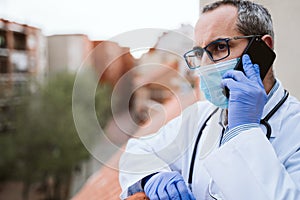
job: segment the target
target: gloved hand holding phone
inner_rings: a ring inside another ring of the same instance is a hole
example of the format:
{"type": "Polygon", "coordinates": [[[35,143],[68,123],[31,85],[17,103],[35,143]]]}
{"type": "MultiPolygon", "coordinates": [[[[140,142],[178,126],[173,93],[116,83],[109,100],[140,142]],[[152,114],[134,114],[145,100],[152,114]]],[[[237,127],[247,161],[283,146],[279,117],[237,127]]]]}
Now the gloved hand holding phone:
{"type": "Polygon", "coordinates": [[[254,124],[259,124],[262,114],[264,106],[267,101],[267,95],[265,91],[264,86],[260,77],[259,65],[252,63],[249,56],[246,53],[242,58],[243,66],[245,74],[243,72],[236,70],[231,70],[227,72],[223,75],[222,86],[228,88],[230,92],[228,108],[228,124],[229,130],[240,125],[256,123],[254,124]]]}

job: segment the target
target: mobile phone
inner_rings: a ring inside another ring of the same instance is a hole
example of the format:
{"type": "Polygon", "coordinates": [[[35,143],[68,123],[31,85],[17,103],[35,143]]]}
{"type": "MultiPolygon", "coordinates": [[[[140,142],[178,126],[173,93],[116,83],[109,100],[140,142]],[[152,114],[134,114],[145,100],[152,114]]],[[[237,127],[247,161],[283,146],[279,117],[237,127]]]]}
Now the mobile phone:
{"type": "MultiPolygon", "coordinates": [[[[241,71],[244,73],[242,61],[242,57],[244,54],[248,54],[253,64],[258,64],[260,69],[260,76],[262,81],[265,77],[268,71],[272,65],[276,57],[276,55],[274,51],[259,37],[253,37],[249,42],[249,43],[243,53],[234,69],[237,70],[241,71]]],[[[225,88],[225,95],[228,99],[229,97],[229,92],[228,88],[225,88]]]]}

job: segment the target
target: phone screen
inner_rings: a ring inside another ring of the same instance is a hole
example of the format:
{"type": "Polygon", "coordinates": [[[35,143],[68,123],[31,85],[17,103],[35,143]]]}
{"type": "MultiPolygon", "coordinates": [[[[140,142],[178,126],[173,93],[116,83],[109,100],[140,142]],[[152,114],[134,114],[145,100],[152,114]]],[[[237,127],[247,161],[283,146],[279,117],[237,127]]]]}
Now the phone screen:
{"type": "MultiPolygon", "coordinates": [[[[272,65],[276,57],[276,55],[274,51],[262,40],[258,37],[254,37],[256,38],[252,38],[243,53],[234,69],[237,70],[244,72],[243,67],[242,61],[242,57],[244,54],[248,54],[253,64],[258,64],[260,68],[260,76],[262,81],[265,77],[268,71],[272,65]]],[[[223,92],[228,99],[229,97],[229,91],[226,87],[224,92],[223,92]]]]}

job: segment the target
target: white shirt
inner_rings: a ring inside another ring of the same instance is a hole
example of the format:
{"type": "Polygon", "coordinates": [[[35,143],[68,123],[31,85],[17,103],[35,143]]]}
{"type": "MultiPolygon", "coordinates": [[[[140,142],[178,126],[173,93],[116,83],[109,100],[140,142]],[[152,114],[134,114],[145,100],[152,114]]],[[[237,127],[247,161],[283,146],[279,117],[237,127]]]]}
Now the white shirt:
{"type": "MultiPolygon", "coordinates": [[[[218,111],[208,122],[199,143],[194,169],[192,187],[192,191],[196,199],[209,199],[211,194],[215,199],[244,200],[263,200],[267,199],[274,200],[280,199],[289,200],[300,199],[300,103],[291,95],[269,121],[272,128],[271,140],[266,139],[266,131],[264,126],[242,129],[223,145],[219,147],[223,127],[219,123],[220,112],[218,111]]],[[[187,108],[179,117],[172,120],[164,126],[155,134],[137,139],[128,140],[126,151],[122,156],[120,162],[120,182],[122,189],[121,199],[135,192],[141,190],[140,181],[143,177],[156,172],[173,170],[179,171],[187,183],[192,153],[196,138],[200,128],[215,107],[207,102],[199,102],[187,108]]],[[[263,117],[280,101],[284,94],[284,89],[279,82],[279,87],[268,101],[264,108],[263,117]]]]}

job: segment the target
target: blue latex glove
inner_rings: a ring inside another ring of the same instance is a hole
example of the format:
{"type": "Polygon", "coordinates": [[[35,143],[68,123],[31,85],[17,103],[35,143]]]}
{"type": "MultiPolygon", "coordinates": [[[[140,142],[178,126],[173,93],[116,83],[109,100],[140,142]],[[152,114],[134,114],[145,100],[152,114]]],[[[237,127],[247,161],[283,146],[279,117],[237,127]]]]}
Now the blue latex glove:
{"type": "Polygon", "coordinates": [[[260,77],[259,66],[256,64],[252,64],[249,56],[245,54],[242,58],[243,66],[245,74],[243,72],[235,70],[231,70],[227,72],[223,75],[222,85],[223,87],[227,86],[229,88],[230,92],[228,108],[228,126],[229,130],[237,126],[245,124],[255,123],[259,124],[261,119],[264,106],[267,101],[267,95],[264,88],[262,81],[260,77]]]}
{"type": "Polygon", "coordinates": [[[189,188],[186,185],[182,177],[178,172],[174,171],[172,172],[161,172],[154,175],[147,181],[144,187],[144,191],[148,197],[152,200],[166,200],[170,199],[175,200],[195,200],[195,199],[189,188]]]}

